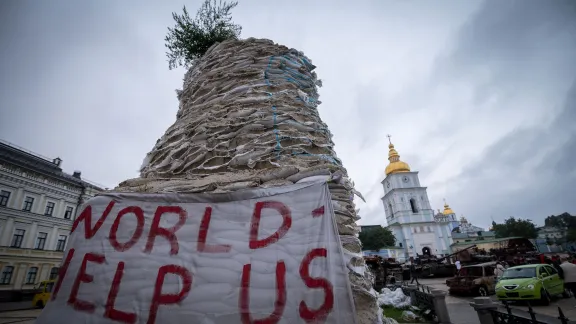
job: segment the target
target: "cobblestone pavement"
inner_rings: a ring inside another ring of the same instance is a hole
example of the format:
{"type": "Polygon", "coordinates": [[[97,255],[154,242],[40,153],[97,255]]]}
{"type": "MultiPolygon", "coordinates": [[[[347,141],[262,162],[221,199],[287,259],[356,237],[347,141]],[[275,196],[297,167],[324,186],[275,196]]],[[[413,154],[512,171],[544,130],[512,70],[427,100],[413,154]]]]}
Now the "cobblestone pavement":
{"type": "Polygon", "coordinates": [[[41,312],[41,309],[29,309],[31,310],[12,311],[8,311],[0,312],[0,324],[33,324],[41,312]]]}
{"type": "MultiPolygon", "coordinates": [[[[447,295],[446,298],[447,307],[453,324],[478,324],[479,322],[476,313],[470,305],[468,304],[473,301],[474,297],[459,297],[447,295]]],[[[534,305],[533,308],[534,312],[556,318],[558,317],[558,306],[563,310],[565,316],[572,321],[576,321],[576,299],[572,297],[573,298],[561,298],[553,300],[549,306],[542,306],[534,305]]],[[[448,288],[445,284],[446,278],[427,278],[420,280],[420,283],[430,286],[432,288],[443,290],[447,292],[448,288]]],[[[512,308],[524,311],[528,309],[526,304],[519,303],[511,305],[512,308]]],[[[494,302],[498,302],[495,296],[491,296],[491,298],[494,302]]]]}

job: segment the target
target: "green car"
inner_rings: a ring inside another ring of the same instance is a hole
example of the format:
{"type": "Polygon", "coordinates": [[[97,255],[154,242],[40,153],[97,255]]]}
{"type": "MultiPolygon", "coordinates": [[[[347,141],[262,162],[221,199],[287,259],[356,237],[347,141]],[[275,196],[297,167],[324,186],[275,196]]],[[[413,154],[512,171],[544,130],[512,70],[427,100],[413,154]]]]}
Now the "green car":
{"type": "Polygon", "coordinates": [[[557,271],[553,266],[546,264],[531,264],[508,268],[504,273],[502,277],[500,277],[495,289],[498,300],[507,301],[524,301],[537,300],[542,302],[542,304],[547,305],[550,303],[551,296],[565,294],[564,282],[559,276],[557,271]]]}

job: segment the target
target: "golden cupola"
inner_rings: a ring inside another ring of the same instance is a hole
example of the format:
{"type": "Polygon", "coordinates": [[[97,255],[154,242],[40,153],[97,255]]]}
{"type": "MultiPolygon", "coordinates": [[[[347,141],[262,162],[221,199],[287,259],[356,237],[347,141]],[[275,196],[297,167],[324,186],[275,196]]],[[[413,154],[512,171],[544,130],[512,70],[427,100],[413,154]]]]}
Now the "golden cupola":
{"type": "Polygon", "coordinates": [[[400,157],[398,153],[395,149],[393,144],[390,141],[389,148],[389,158],[388,156],[389,163],[385,170],[385,172],[386,176],[390,174],[402,172],[410,172],[410,168],[408,164],[400,160],[400,157]]]}
{"type": "Polygon", "coordinates": [[[445,200],[444,203],[444,209],[442,213],[444,215],[456,214],[454,212],[446,202],[445,200]]]}

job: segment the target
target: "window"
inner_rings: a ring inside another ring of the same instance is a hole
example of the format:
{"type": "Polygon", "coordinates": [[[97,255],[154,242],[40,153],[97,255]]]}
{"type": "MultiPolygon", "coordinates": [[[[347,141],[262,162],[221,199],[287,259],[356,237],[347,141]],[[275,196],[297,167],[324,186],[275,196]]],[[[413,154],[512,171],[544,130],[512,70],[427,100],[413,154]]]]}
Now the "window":
{"type": "Polygon", "coordinates": [[[28,272],[26,278],[25,284],[33,284],[35,283],[38,270],[38,268],[36,267],[31,267],[28,272]]]}
{"type": "Polygon", "coordinates": [[[53,202],[47,202],[45,210],[45,215],[48,216],[52,216],[54,211],[55,203],[53,202]]]}
{"type": "Polygon", "coordinates": [[[23,209],[25,211],[31,212],[32,208],[34,202],[34,198],[32,197],[27,196],[25,199],[23,209]]]}
{"type": "Polygon", "coordinates": [[[413,197],[411,200],[410,198],[410,202],[411,208],[413,213],[418,213],[418,211],[415,199],[413,197]]]}
{"type": "Polygon", "coordinates": [[[60,235],[57,243],[57,247],[56,250],[59,251],[64,251],[66,244],[67,238],[68,237],[64,235],[60,235]]]}
{"type": "Polygon", "coordinates": [[[542,266],[539,270],[539,275],[547,276],[549,275],[544,266],[542,266]]]}
{"type": "Polygon", "coordinates": [[[66,219],[71,219],[73,212],[73,207],[68,206],[67,208],[66,206],[66,209],[64,217],[66,219]]]}
{"type": "Polygon", "coordinates": [[[46,292],[51,293],[53,289],[54,285],[54,282],[48,282],[46,285],[45,291],[43,292],[46,292]]]}
{"type": "Polygon", "coordinates": [[[0,284],[10,284],[14,268],[11,266],[6,266],[2,272],[0,279],[0,284]]]}
{"type": "Polygon", "coordinates": [[[558,273],[558,272],[554,267],[550,266],[545,266],[545,268],[546,268],[550,275],[554,275],[558,273]]]}
{"type": "Polygon", "coordinates": [[[52,280],[57,278],[59,272],[59,268],[57,267],[52,267],[50,273],[49,280],[52,280]]]}
{"type": "Polygon", "coordinates": [[[11,193],[8,191],[3,190],[1,191],[0,192],[0,206],[4,207],[7,206],[11,193]]]}
{"type": "Polygon", "coordinates": [[[399,247],[401,247],[402,249],[403,245],[402,243],[401,243],[399,243],[399,247]]]}
{"type": "Polygon", "coordinates": [[[485,268],[485,272],[484,276],[490,276],[494,274],[495,269],[496,268],[492,266],[488,266],[486,267],[485,268]]]}
{"type": "Polygon", "coordinates": [[[36,240],[35,249],[43,250],[45,246],[47,235],[47,233],[41,232],[39,232],[36,240]]]}
{"type": "Polygon", "coordinates": [[[20,248],[22,244],[25,233],[25,230],[20,229],[16,229],[14,232],[13,238],[12,240],[11,247],[20,248]]]}
{"type": "Polygon", "coordinates": [[[388,207],[391,215],[393,218],[393,213],[392,204],[390,203],[388,203],[388,207]]]}

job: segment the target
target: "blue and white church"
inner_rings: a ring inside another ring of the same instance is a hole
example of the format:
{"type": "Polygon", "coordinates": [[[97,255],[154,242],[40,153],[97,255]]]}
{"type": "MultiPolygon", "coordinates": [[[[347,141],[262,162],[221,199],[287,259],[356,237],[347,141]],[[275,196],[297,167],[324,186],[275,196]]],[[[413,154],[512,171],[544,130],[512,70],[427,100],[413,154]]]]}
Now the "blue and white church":
{"type": "Polygon", "coordinates": [[[451,253],[450,246],[453,242],[452,237],[452,230],[460,224],[455,214],[449,205],[445,202],[443,211],[435,214],[427,195],[427,188],[421,186],[417,171],[412,171],[407,163],[400,160],[400,156],[390,141],[389,148],[389,163],[385,170],[386,177],[382,182],[384,189],[384,196],[382,200],[384,206],[388,227],[396,237],[396,245],[404,250],[404,258],[397,258],[401,261],[420,255],[432,255],[443,256],[451,253]]]}

